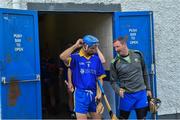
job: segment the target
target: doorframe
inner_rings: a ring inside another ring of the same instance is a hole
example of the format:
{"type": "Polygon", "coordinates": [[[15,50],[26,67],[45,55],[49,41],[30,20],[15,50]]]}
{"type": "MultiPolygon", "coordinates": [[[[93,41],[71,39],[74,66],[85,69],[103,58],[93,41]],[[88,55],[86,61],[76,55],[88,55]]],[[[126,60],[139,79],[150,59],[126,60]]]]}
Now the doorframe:
{"type": "Polygon", "coordinates": [[[74,3],[42,3],[28,2],[27,5],[27,9],[29,10],[46,11],[46,12],[48,11],[65,12],[110,12],[121,11],[121,4],[111,4],[97,3],[93,4],[87,3],[78,4],[74,3]]]}

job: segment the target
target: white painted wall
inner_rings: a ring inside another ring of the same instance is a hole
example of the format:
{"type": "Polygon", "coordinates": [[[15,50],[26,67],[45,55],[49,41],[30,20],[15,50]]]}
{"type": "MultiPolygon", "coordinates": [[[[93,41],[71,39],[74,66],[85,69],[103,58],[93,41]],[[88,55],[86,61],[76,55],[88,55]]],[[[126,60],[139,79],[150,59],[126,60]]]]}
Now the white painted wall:
{"type": "MultiPolygon", "coordinates": [[[[160,115],[165,114],[172,114],[177,112],[180,113],[180,86],[179,88],[180,82],[180,39],[179,41],[180,35],[180,1],[178,0],[60,0],[62,1],[54,0],[39,0],[38,2],[53,2],[66,3],[70,2],[75,3],[103,3],[107,4],[112,3],[121,3],[122,7],[122,11],[142,11],[146,10],[155,12],[154,13],[154,17],[155,39],[155,52],[157,72],[157,88],[158,96],[162,101],[162,105],[160,109],[159,108],[159,113],[160,115]]],[[[13,8],[13,4],[12,0],[0,0],[0,7],[7,8],[13,8]]],[[[24,2],[19,3],[21,9],[25,9],[27,8],[26,3],[26,1],[31,2],[37,2],[36,0],[20,0],[24,2]]]]}

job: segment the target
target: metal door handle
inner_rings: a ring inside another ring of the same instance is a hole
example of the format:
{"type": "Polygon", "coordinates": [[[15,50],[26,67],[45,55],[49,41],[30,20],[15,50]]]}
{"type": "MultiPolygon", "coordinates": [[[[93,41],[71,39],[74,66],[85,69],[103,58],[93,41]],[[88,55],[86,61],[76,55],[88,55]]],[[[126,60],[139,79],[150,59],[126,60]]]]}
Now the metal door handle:
{"type": "MultiPolygon", "coordinates": [[[[12,81],[15,83],[21,83],[32,82],[36,82],[40,81],[40,75],[38,73],[36,76],[36,79],[26,80],[12,81]]],[[[6,82],[6,77],[2,77],[2,83],[5,84],[10,84],[12,82],[6,82]]]]}

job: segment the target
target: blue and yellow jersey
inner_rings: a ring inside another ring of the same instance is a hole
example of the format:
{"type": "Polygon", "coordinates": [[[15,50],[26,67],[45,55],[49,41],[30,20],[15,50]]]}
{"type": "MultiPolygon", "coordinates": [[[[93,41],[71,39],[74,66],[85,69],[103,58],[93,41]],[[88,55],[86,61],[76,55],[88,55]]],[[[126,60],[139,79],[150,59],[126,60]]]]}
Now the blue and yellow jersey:
{"type": "Polygon", "coordinates": [[[75,88],[86,90],[96,90],[96,83],[97,79],[101,79],[105,77],[106,77],[104,69],[100,60],[97,54],[87,57],[84,55],[83,50],[80,50],[80,51],[71,55],[68,62],[69,62],[69,65],[72,71],[73,85],[74,83],[75,88]]]}

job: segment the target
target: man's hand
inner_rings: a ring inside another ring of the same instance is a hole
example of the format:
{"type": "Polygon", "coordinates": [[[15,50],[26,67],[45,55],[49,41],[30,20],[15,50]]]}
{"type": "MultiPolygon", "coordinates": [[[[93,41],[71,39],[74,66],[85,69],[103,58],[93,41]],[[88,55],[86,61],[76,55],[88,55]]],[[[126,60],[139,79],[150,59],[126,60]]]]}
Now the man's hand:
{"type": "Polygon", "coordinates": [[[148,97],[152,98],[152,94],[150,90],[147,90],[147,96],[150,96],[148,97]]]}
{"type": "Polygon", "coordinates": [[[122,88],[120,88],[119,93],[120,97],[123,98],[124,98],[124,94],[125,90],[122,88]]]}
{"type": "Polygon", "coordinates": [[[82,47],[83,43],[83,39],[78,39],[76,43],[75,44],[76,48],[78,48],[82,47]]]}
{"type": "Polygon", "coordinates": [[[97,101],[101,99],[102,95],[102,93],[101,92],[97,92],[97,93],[95,97],[95,101],[97,101]]]}
{"type": "Polygon", "coordinates": [[[69,84],[66,80],[64,81],[67,86],[69,91],[73,93],[74,92],[74,88],[72,83],[69,82],[69,84]]]}
{"type": "Polygon", "coordinates": [[[69,91],[73,93],[74,92],[74,88],[72,83],[68,83],[68,87],[69,91]]]}

